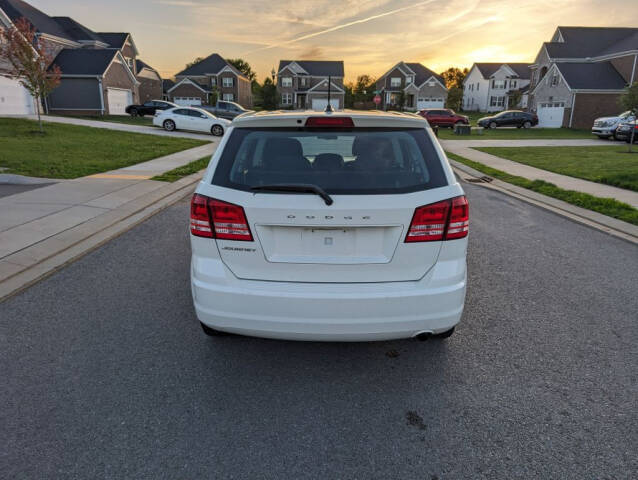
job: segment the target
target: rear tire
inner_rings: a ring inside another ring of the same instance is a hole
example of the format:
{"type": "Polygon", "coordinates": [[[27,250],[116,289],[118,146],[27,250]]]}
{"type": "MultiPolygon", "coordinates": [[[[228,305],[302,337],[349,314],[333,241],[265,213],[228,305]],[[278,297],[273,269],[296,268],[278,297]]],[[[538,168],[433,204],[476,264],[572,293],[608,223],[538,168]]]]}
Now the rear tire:
{"type": "Polygon", "coordinates": [[[201,322],[200,323],[200,324],[204,333],[208,336],[216,337],[228,335],[226,332],[223,332],[212,328],[208,326],[201,322]]]}
{"type": "Polygon", "coordinates": [[[532,125],[530,121],[525,121],[522,126],[523,126],[523,128],[527,129],[531,128],[532,125]]]}
{"type": "Polygon", "coordinates": [[[176,128],[175,122],[171,120],[167,120],[163,122],[163,126],[166,131],[174,131],[176,128]]]}
{"type": "Polygon", "coordinates": [[[455,327],[452,327],[452,328],[442,333],[435,335],[434,336],[435,339],[444,339],[448,338],[454,333],[455,329],[455,327]]]}
{"type": "Polygon", "coordinates": [[[489,124],[489,128],[492,129],[496,129],[497,127],[497,126],[496,122],[490,122],[489,124]]]}
{"type": "Polygon", "coordinates": [[[132,117],[134,117],[138,116],[138,110],[136,108],[132,108],[130,111],[131,118],[132,117]]]}
{"type": "Polygon", "coordinates": [[[211,134],[215,136],[223,136],[224,132],[224,128],[219,125],[213,125],[211,129],[211,134]]]}

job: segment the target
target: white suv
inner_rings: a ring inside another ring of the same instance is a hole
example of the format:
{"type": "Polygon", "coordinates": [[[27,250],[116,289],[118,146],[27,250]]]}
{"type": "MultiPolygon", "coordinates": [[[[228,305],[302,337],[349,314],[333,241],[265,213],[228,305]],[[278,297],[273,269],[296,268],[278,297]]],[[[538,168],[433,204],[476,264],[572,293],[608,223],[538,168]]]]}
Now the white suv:
{"type": "Polygon", "coordinates": [[[225,332],[281,339],[335,341],[361,341],[450,335],[462,316],[466,285],[466,254],[469,216],[467,200],[426,120],[414,114],[345,111],[336,113],[294,112],[263,112],[244,115],[234,120],[216,151],[192,199],[190,223],[192,253],[191,280],[195,310],[205,332],[211,336],[225,332]]]}

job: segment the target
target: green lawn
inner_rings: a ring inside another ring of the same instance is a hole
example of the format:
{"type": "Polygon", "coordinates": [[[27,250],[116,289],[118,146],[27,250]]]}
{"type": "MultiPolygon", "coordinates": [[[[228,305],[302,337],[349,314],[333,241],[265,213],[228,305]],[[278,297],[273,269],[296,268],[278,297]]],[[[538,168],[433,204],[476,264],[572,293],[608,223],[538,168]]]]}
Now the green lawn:
{"type": "Polygon", "coordinates": [[[150,179],[152,180],[172,182],[184,177],[198,172],[206,168],[211,158],[209,155],[181,167],[174,169],[152,178],[150,179]]]}
{"type": "Polygon", "coordinates": [[[147,126],[152,126],[152,122],[153,116],[137,117],[132,117],[129,115],[104,115],[100,116],[73,116],[76,118],[99,121],[104,121],[116,123],[136,125],[147,126]]]}
{"type": "Polygon", "coordinates": [[[478,150],[521,163],[553,172],[622,188],[638,191],[638,153],[628,153],[626,145],[615,145],[613,146],[589,147],[532,147],[520,148],[498,147],[482,147],[478,150]]]}
{"type": "Polygon", "coordinates": [[[595,139],[596,137],[588,130],[584,130],[561,128],[539,128],[535,127],[528,129],[506,128],[499,128],[492,130],[488,129],[484,129],[482,135],[477,135],[474,130],[470,136],[464,136],[454,135],[453,130],[446,128],[439,129],[439,138],[445,140],[498,140],[539,139],[595,139]]]}
{"type": "Polygon", "coordinates": [[[187,149],[202,145],[207,142],[197,140],[132,133],[103,129],[46,122],[44,126],[45,134],[41,135],[38,131],[37,122],[31,120],[0,118],[0,167],[9,168],[2,173],[11,173],[37,177],[70,179],[128,166],[187,149]]]}
{"type": "Polygon", "coordinates": [[[451,159],[467,165],[489,176],[536,192],[587,209],[636,225],[638,225],[638,210],[629,205],[613,199],[601,198],[587,194],[570,190],[565,190],[545,181],[537,180],[530,180],[523,177],[515,176],[452,153],[446,152],[447,156],[451,159]]]}

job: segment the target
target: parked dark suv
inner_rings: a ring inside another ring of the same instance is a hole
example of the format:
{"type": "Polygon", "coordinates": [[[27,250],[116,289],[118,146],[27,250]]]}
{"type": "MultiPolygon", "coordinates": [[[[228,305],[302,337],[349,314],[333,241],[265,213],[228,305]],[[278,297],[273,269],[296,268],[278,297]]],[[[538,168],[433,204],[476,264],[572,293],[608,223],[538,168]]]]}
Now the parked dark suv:
{"type": "Polygon", "coordinates": [[[164,110],[177,107],[178,105],[167,101],[159,100],[152,100],[148,101],[141,105],[137,105],[133,104],[126,107],[125,111],[133,117],[138,116],[142,117],[146,115],[155,115],[156,110],[164,110]]]}
{"type": "Polygon", "coordinates": [[[492,128],[507,126],[514,126],[518,128],[529,128],[538,124],[538,118],[536,114],[534,114],[517,110],[509,110],[498,113],[492,116],[484,117],[478,120],[477,125],[486,128],[492,128]]]}
{"type": "Polygon", "coordinates": [[[466,116],[457,114],[452,109],[423,109],[418,112],[418,114],[425,118],[431,126],[448,127],[453,128],[455,124],[462,124],[469,125],[469,118],[466,116]]]}

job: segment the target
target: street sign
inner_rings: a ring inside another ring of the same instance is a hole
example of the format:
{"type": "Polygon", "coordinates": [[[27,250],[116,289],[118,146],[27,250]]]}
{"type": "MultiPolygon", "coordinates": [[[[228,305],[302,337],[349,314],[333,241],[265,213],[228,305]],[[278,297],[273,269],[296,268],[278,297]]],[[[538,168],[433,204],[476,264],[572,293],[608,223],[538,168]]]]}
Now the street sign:
{"type": "Polygon", "coordinates": [[[373,99],[373,102],[377,105],[379,105],[381,102],[381,96],[379,95],[375,95],[373,99]]]}

